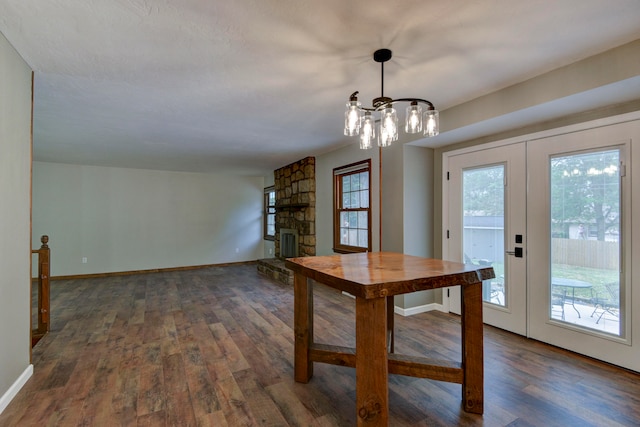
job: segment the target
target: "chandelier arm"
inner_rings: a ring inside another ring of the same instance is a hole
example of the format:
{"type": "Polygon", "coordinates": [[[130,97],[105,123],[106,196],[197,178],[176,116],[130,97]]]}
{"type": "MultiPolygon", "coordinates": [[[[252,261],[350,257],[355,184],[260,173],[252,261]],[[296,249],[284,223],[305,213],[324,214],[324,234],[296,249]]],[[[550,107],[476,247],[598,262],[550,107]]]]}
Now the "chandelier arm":
{"type": "Polygon", "coordinates": [[[410,102],[423,103],[427,105],[429,110],[435,110],[435,107],[433,103],[427,100],[418,98],[403,98],[393,99],[381,97],[374,99],[374,106],[369,108],[367,107],[360,107],[361,110],[375,112],[380,111],[396,103],[401,102],[410,102]]]}
{"type": "Polygon", "coordinates": [[[429,106],[428,110],[435,110],[434,104],[428,100],[416,98],[399,98],[397,99],[390,99],[387,101],[383,102],[382,101],[380,105],[371,107],[364,107],[360,106],[359,109],[365,111],[376,112],[380,111],[385,108],[399,102],[410,102],[423,103],[429,106]]]}
{"type": "Polygon", "coordinates": [[[394,99],[387,103],[387,105],[390,105],[399,102],[414,102],[427,104],[429,108],[429,110],[435,110],[434,104],[429,101],[424,99],[414,98],[397,98],[399,99],[394,99]]]}

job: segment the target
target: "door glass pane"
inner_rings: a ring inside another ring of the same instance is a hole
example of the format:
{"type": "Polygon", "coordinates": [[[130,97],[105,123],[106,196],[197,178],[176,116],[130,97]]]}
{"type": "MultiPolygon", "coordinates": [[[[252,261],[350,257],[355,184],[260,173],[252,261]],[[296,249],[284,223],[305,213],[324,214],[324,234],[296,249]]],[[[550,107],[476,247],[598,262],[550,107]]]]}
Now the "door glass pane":
{"type": "Polygon", "coordinates": [[[496,278],[483,281],[483,298],[485,302],[503,306],[507,306],[507,289],[505,285],[504,262],[504,217],[505,207],[504,164],[463,171],[463,246],[464,262],[468,264],[487,265],[494,267],[496,278]]]}
{"type": "Polygon", "coordinates": [[[620,197],[619,150],[609,150],[559,156],[550,159],[550,190],[551,258],[549,314],[550,319],[620,336],[620,197]]]}

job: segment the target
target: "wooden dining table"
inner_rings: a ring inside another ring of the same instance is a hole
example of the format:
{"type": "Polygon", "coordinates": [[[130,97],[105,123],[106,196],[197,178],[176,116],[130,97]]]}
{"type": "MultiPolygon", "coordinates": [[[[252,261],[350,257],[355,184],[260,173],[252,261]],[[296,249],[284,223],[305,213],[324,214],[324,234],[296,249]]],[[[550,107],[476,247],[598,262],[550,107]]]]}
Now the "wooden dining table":
{"type": "Polygon", "coordinates": [[[357,426],[387,426],[389,417],[388,374],[397,374],[462,384],[462,404],[465,411],[478,414],[483,414],[483,348],[482,281],[496,277],[492,267],[472,265],[387,252],[291,258],[285,260],[285,266],[294,272],[294,331],[295,335],[294,378],[296,382],[308,383],[313,375],[313,363],[317,362],[352,367],[356,369],[356,398],[357,426]],[[462,290],[461,323],[461,361],[434,360],[423,357],[399,355],[394,352],[394,295],[460,285],[462,290]],[[314,342],[313,319],[313,281],[347,293],[355,297],[356,337],[355,349],[314,342]]]}

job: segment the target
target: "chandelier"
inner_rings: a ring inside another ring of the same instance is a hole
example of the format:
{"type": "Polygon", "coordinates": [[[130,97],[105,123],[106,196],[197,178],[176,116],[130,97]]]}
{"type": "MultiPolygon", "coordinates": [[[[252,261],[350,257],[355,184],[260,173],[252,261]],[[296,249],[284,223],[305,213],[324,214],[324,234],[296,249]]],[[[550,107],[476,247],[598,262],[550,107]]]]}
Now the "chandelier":
{"type": "Polygon", "coordinates": [[[398,139],[398,118],[393,104],[400,102],[410,102],[406,109],[405,132],[411,134],[423,132],[423,136],[432,137],[439,134],[439,114],[432,103],[424,99],[414,98],[403,98],[393,99],[384,96],[384,63],[391,59],[393,53],[388,49],[379,49],[373,53],[373,61],[381,63],[381,96],[372,100],[372,107],[362,107],[357,98],[358,91],[354,92],[350,97],[346,105],[344,134],[348,136],[360,136],[360,149],[372,149],[373,141],[376,137],[376,126],[378,122],[377,137],[378,146],[385,147],[398,139]],[[427,107],[423,115],[423,109],[421,105],[426,103],[427,107]],[[374,117],[374,113],[379,113],[378,117],[374,117]]]}

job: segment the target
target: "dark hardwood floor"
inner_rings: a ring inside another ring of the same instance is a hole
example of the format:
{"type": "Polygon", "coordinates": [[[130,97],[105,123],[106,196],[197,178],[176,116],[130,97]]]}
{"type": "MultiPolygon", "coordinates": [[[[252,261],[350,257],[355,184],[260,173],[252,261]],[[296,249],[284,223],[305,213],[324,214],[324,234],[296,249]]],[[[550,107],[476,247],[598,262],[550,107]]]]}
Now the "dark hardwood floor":
{"type": "MultiPolygon", "coordinates": [[[[349,368],[315,363],[315,374],[308,385],[293,382],[293,290],[257,274],[255,265],[249,264],[206,269],[83,280],[53,281],[51,290],[52,330],[33,350],[34,375],[0,416],[1,426],[355,426],[355,371],[349,368]]],[[[631,426],[640,424],[640,375],[485,326],[485,412],[482,417],[461,411],[461,385],[390,375],[390,426],[631,426]]],[[[409,317],[396,316],[396,352],[460,360],[459,317],[433,311],[409,317]]],[[[315,340],[338,345],[354,346],[354,300],[322,286],[315,286],[315,340]]]]}

